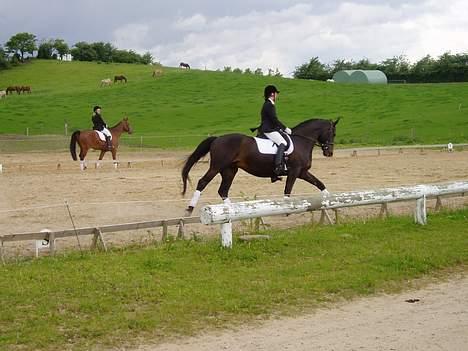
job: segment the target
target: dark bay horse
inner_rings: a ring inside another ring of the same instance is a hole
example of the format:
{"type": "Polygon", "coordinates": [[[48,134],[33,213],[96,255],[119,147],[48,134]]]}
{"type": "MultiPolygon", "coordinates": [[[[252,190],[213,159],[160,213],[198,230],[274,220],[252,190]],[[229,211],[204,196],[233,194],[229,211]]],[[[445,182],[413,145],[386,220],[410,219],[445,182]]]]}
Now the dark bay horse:
{"type": "Polygon", "coordinates": [[[115,76],[114,77],[114,83],[116,83],[118,81],[122,82],[123,80],[126,84],[127,82],[127,78],[123,75],[117,75],[115,76]]]}
{"type": "MultiPolygon", "coordinates": [[[[190,170],[203,156],[210,153],[210,168],[198,182],[197,187],[186,211],[187,217],[191,214],[202,192],[211,180],[220,172],[222,180],[218,193],[225,202],[229,203],[228,193],[234,178],[239,168],[257,177],[274,177],[274,154],[260,154],[254,138],[241,134],[229,134],[218,137],[210,137],[201,142],[194,152],[189,156],[184,165],[182,170],[183,196],[187,189],[187,182],[190,170]]],[[[321,146],[324,156],[329,157],[333,156],[334,142],[336,126],[340,118],[336,120],[311,119],[303,122],[293,128],[291,138],[294,144],[294,152],[289,155],[287,163],[288,172],[284,192],[284,196],[290,196],[294,184],[297,178],[302,179],[314,185],[323,192],[328,192],[324,184],[309,172],[312,161],[312,152],[315,145],[321,146]]]]}
{"type": "Polygon", "coordinates": [[[180,62],[179,67],[180,68],[190,69],[190,65],[188,63],[180,62]]]}
{"type": "MultiPolygon", "coordinates": [[[[82,171],[87,168],[84,160],[89,149],[101,150],[99,160],[103,159],[104,154],[108,151],[107,146],[105,141],[101,140],[95,130],[86,130],[82,131],[76,131],[72,134],[70,144],[70,152],[73,160],[77,161],[76,148],[76,143],[78,143],[80,147],[80,152],[79,156],[80,160],[80,167],[82,171]]],[[[113,160],[116,161],[116,155],[119,144],[119,138],[123,132],[132,133],[132,129],[128,121],[127,116],[123,120],[113,127],[108,128],[112,135],[112,145],[113,147],[111,151],[113,160]]],[[[116,165],[115,161],[113,165],[116,165]]]]}

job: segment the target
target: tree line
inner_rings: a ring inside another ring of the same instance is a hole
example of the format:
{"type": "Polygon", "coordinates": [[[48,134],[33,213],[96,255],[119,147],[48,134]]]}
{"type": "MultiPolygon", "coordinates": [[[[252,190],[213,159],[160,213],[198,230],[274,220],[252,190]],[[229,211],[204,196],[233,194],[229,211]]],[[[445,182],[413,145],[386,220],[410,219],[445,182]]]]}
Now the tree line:
{"type": "Polygon", "coordinates": [[[427,55],[413,64],[403,55],[384,60],[379,63],[371,63],[368,59],[364,59],[357,61],[336,60],[330,64],[325,64],[321,63],[318,57],[314,57],[308,62],[297,67],[293,73],[294,78],[305,79],[326,80],[332,78],[335,73],[341,70],[379,70],[385,73],[389,81],[405,81],[411,83],[429,83],[452,82],[464,82],[468,81],[468,54],[452,54],[447,52],[437,58],[427,55]]]}
{"type": "Polygon", "coordinates": [[[71,54],[73,60],[84,61],[112,62],[123,63],[135,63],[148,64],[153,62],[153,56],[148,52],[142,55],[130,50],[122,50],[115,47],[109,43],[99,42],[89,43],[82,41],[75,44],[70,48],[68,44],[62,39],[49,39],[38,41],[36,35],[26,32],[14,34],[3,46],[0,44],[0,69],[6,69],[19,64],[32,57],[36,57],[40,59],[64,59],[65,56],[71,54]]]}

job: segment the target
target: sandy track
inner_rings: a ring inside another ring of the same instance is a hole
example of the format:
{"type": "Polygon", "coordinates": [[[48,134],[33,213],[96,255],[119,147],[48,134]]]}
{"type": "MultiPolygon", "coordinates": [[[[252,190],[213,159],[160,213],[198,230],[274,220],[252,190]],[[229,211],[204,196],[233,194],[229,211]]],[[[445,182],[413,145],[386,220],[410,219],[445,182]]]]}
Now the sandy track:
{"type": "Polygon", "coordinates": [[[313,313],[293,318],[283,318],[219,333],[210,333],[194,337],[181,339],[155,346],[148,345],[139,347],[134,351],[204,351],[219,350],[242,351],[276,351],[283,350],[306,351],[313,350],[334,351],[369,350],[456,351],[466,351],[468,343],[468,276],[457,275],[447,282],[432,284],[420,290],[415,290],[393,295],[384,295],[361,299],[321,309],[313,313]],[[412,303],[406,302],[411,299],[420,301],[412,303]]]}
{"type": "MultiPolygon", "coordinates": [[[[79,170],[79,163],[71,161],[66,153],[0,155],[4,171],[0,176],[0,226],[2,234],[39,231],[45,228],[53,230],[69,229],[73,226],[64,201],[69,204],[75,225],[79,227],[99,226],[110,224],[143,221],[182,216],[198,179],[207,169],[207,163],[198,163],[191,173],[193,182],[185,199],[180,195],[181,187],[180,172],[182,161],[188,154],[180,152],[146,152],[121,154],[122,166],[116,171],[109,162],[96,170],[92,164],[84,173],[79,170]],[[132,168],[127,168],[127,160],[132,160],[132,168]]],[[[468,152],[406,151],[401,155],[397,150],[378,156],[375,152],[359,153],[357,157],[351,157],[350,152],[338,151],[334,158],[325,158],[319,154],[314,155],[312,172],[324,182],[330,191],[362,190],[375,188],[468,179],[468,152]]],[[[271,184],[268,179],[253,177],[240,170],[229,194],[234,201],[262,196],[282,196],[285,181],[271,184]]],[[[137,233],[118,233],[105,235],[110,245],[131,242],[142,242],[160,238],[160,229],[137,233]]],[[[307,213],[286,217],[269,217],[264,220],[269,224],[286,227],[295,224],[310,221],[311,215],[307,213]]],[[[218,175],[203,193],[199,206],[209,203],[220,203],[217,190],[221,180],[218,175]]],[[[379,211],[377,206],[342,210],[341,218],[374,215],[379,211]]],[[[25,249],[30,250],[32,246],[30,242],[20,244],[6,243],[7,255],[24,254],[25,249]]],[[[298,179],[292,194],[316,194],[318,189],[298,179]]],[[[191,225],[186,228],[189,233],[216,233],[219,228],[199,225],[191,225]]],[[[389,205],[390,211],[412,211],[413,203],[389,205]]],[[[76,246],[76,238],[58,241],[57,248],[76,246]]],[[[467,198],[455,200],[445,200],[444,204],[467,203],[467,198]]],[[[247,225],[239,223],[236,228],[243,231],[247,225]]],[[[91,153],[88,158],[97,159],[97,153],[91,153]]],[[[87,238],[83,237],[83,245],[87,245],[87,238]]],[[[175,232],[175,227],[169,230],[175,232]]]]}

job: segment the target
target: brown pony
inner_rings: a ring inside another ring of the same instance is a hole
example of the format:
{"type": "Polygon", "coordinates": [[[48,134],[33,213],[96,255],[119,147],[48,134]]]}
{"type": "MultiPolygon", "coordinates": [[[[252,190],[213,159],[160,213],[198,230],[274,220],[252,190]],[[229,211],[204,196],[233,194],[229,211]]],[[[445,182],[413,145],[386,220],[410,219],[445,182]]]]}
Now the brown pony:
{"type": "Polygon", "coordinates": [[[20,94],[22,90],[20,86],[8,86],[6,89],[6,95],[11,94],[14,92],[17,92],[17,94],[20,94]]]}
{"type": "Polygon", "coordinates": [[[127,83],[127,78],[123,75],[118,75],[114,76],[114,83],[116,83],[118,81],[125,81],[123,82],[127,83]]]}
{"type": "Polygon", "coordinates": [[[31,93],[31,87],[29,86],[21,86],[21,91],[24,93],[29,92],[27,93],[31,93]]]}
{"type": "MultiPolygon", "coordinates": [[[[76,149],[76,143],[78,143],[80,147],[80,152],[79,156],[80,160],[80,167],[82,171],[87,168],[86,164],[84,160],[89,149],[101,150],[99,160],[102,160],[104,155],[108,150],[105,141],[101,140],[95,130],[87,130],[83,131],[76,131],[72,134],[70,144],[70,152],[73,160],[77,160],[76,149]]],[[[111,151],[113,160],[116,161],[116,154],[119,144],[119,138],[123,132],[132,133],[132,129],[128,121],[127,116],[123,120],[113,127],[108,128],[112,135],[112,149],[111,151]]],[[[113,165],[117,165],[115,161],[113,165]]]]}

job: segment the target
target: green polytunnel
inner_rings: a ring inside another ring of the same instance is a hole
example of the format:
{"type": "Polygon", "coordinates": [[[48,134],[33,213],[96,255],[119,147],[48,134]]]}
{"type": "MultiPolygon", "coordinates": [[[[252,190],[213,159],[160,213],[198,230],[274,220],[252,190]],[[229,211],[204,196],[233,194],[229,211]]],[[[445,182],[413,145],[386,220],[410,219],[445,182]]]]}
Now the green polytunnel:
{"type": "Polygon", "coordinates": [[[344,71],[339,71],[334,74],[333,80],[338,83],[350,83],[373,84],[387,84],[387,78],[384,72],[377,70],[342,70],[344,71]]]}

